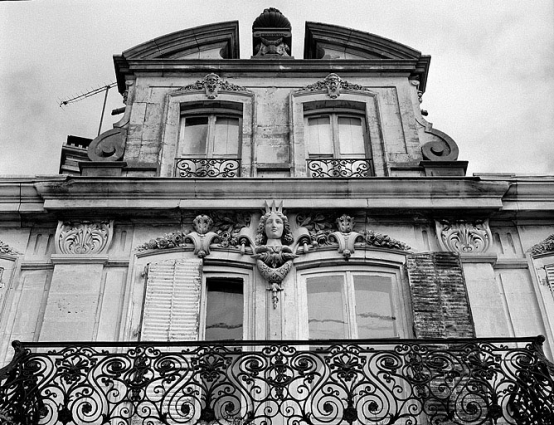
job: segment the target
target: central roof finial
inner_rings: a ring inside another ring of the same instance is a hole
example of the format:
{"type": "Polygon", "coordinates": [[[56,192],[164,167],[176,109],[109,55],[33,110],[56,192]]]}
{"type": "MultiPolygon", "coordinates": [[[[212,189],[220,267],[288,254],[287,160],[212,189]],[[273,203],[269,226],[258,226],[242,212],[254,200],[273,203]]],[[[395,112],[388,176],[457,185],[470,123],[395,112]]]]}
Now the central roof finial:
{"type": "Polygon", "coordinates": [[[290,21],[276,8],[268,8],[255,20],[252,27],[253,35],[253,57],[270,59],[275,58],[291,58],[290,54],[292,41],[291,30],[292,29],[290,21]]]}

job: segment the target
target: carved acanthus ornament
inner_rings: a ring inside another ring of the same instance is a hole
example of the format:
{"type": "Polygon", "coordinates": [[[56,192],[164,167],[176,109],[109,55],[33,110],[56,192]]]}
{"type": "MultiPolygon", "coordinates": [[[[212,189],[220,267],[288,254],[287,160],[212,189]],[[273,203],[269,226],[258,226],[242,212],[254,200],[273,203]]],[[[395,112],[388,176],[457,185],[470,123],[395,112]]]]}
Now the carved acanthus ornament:
{"type": "Polygon", "coordinates": [[[552,235],[551,235],[541,242],[533,246],[530,250],[531,255],[534,257],[545,254],[554,254],[554,234],[552,235]]]}
{"type": "Polygon", "coordinates": [[[0,240],[0,254],[16,255],[20,255],[22,253],[20,253],[7,244],[0,240]]]}
{"type": "Polygon", "coordinates": [[[276,308],[278,301],[278,294],[282,289],[281,284],[284,279],[292,267],[292,260],[297,257],[288,245],[292,243],[293,239],[289,224],[288,219],[282,210],[282,201],[277,207],[274,200],[270,206],[266,201],[265,206],[265,213],[260,219],[257,231],[255,253],[252,257],[256,259],[258,269],[262,276],[267,280],[270,285],[268,290],[272,292],[272,299],[274,308],[276,308]]]}
{"type": "Polygon", "coordinates": [[[199,80],[192,84],[183,87],[178,90],[179,92],[196,91],[204,91],[207,98],[210,99],[216,99],[220,91],[241,92],[250,92],[244,87],[240,86],[224,81],[216,73],[211,73],[206,75],[203,80],[199,80]]]}
{"type": "Polygon", "coordinates": [[[306,253],[311,249],[316,249],[327,246],[338,245],[338,251],[348,260],[355,251],[356,245],[361,248],[366,247],[372,247],[392,249],[407,251],[411,249],[408,245],[389,236],[375,232],[372,230],[363,230],[359,232],[354,231],[355,222],[354,218],[346,214],[342,214],[337,217],[337,213],[328,213],[324,214],[298,214],[296,218],[296,223],[300,229],[301,235],[298,239],[298,246],[303,248],[303,252],[306,253]]]}
{"type": "Polygon", "coordinates": [[[488,220],[483,220],[467,221],[461,220],[455,221],[441,220],[436,222],[436,230],[439,242],[443,250],[462,254],[466,253],[475,254],[481,254],[487,252],[491,244],[492,236],[489,226],[488,220]]]}
{"type": "Polygon", "coordinates": [[[72,222],[67,222],[59,221],[56,232],[55,239],[56,252],[60,254],[70,254],[74,255],[89,254],[104,254],[110,246],[113,234],[113,220],[109,221],[95,222],[88,221],[72,222]]]}
{"type": "Polygon", "coordinates": [[[192,222],[193,231],[179,231],[168,233],[147,242],[136,248],[138,252],[149,250],[168,249],[193,245],[194,249],[194,254],[201,258],[210,254],[210,248],[216,247],[226,249],[230,249],[239,250],[243,254],[251,251],[252,242],[250,237],[247,233],[250,223],[250,214],[242,212],[232,212],[217,211],[209,214],[199,214],[192,222]]]}
{"type": "Polygon", "coordinates": [[[323,80],[310,85],[304,87],[295,93],[309,92],[326,91],[328,96],[333,99],[334,99],[340,96],[342,90],[357,91],[364,91],[368,93],[369,89],[357,84],[353,84],[341,79],[337,74],[331,73],[323,80]]]}

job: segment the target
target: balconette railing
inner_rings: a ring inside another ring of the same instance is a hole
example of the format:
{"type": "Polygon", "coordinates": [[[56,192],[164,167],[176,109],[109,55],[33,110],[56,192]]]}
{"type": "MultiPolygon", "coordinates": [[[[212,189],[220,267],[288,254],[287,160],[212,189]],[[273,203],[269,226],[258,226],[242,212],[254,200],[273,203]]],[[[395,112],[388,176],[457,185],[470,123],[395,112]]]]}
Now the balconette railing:
{"type": "Polygon", "coordinates": [[[240,159],[226,159],[220,158],[216,159],[208,158],[180,158],[176,160],[176,176],[186,178],[232,178],[240,176],[240,159]]]}
{"type": "Polygon", "coordinates": [[[366,178],[374,175],[372,161],[371,159],[336,159],[325,158],[321,159],[311,159],[307,160],[308,175],[313,178],[366,178]]]}
{"type": "Polygon", "coordinates": [[[249,423],[261,425],[342,424],[554,424],[554,382],[541,351],[542,337],[524,339],[329,341],[260,341],[204,343],[85,343],[14,343],[16,353],[12,362],[0,372],[0,424],[210,424],[241,425],[249,423]]]}

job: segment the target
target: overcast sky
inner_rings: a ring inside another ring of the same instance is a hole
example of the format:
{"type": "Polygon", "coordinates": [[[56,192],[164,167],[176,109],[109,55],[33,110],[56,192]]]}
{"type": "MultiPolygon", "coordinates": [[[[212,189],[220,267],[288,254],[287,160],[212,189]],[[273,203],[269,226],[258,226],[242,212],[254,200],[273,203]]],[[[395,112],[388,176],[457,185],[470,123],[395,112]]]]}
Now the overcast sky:
{"type": "MultiPolygon", "coordinates": [[[[59,102],[115,81],[112,55],[164,34],[195,26],[224,21],[240,20],[241,58],[251,57],[251,24],[264,8],[277,7],[291,21],[293,29],[293,56],[302,58],[305,20],[350,27],[395,40],[432,56],[427,90],[421,107],[429,111],[428,121],[454,139],[460,148],[460,159],[469,161],[468,174],[483,173],[554,174],[554,0],[414,0],[304,1],[280,0],[268,1],[246,0],[222,1],[204,0],[32,0],[28,1],[0,1],[0,174],[34,175],[57,174],[61,147],[69,134],[92,138],[97,135],[103,98],[101,94],[61,108],[59,102]]],[[[111,89],[103,129],[107,131],[118,118],[109,115],[109,111],[123,105],[117,89],[111,89]]]]}

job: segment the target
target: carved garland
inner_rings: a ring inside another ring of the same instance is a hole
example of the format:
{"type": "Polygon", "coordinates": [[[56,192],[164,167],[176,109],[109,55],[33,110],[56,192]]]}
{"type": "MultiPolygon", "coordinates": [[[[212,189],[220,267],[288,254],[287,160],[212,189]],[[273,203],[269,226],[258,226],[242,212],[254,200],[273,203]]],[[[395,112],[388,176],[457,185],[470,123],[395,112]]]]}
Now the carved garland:
{"type": "Polygon", "coordinates": [[[65,222],[59,221],[55,237],[56,243],[56,252],[60,254],[98,254],[105,253],[109,247],[113,234],[113,219],[112,221],[96,222],[85,221],[75,222],[65,222]]]}
{"type": "Polygon", "coordinates": [[[357,91],[363,91],[367,92],[370,91],[369,89],[357,84],[353,84],[341,79],[337,74],[331,73],[325,79],[304,87],[295,93],[311,92],[322,91],[327,91],[327,95],[333,99],[334,99],[340,96],[342,90],[357,91]]]}
{"type": "Polygon", "coordinates": [[[440,244],[443,250],[458,253],[466,253],[479,254],[487,252],[491,244],[492,236],[489,226],[488,220],[477,220],[472,222],[461,220],[456,221],[440,220],[436,220],[436,229],[440,244]]]}
{"type": "Polygon", "coordinates": [[[543,241],[533,246],[530,250],[531,255],[534,256],[542,255],[543,254],[554,253],[554,234],[548,237],[543,241]]]}
{"type": "Polygon", "coordinates": [[[204,91],[207,98],[210,99],[216,99],[220,91],[243,92],[251,92],[244,87],[240,86],[224,81],[216,73],[211,73],[206,75],[203,80],[199,80],[192,84],[183,87],[178,90],[179,92],[196,91],[204,91]]]}

